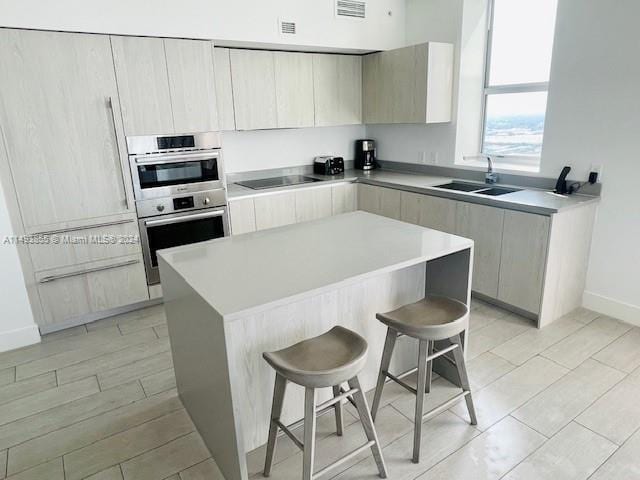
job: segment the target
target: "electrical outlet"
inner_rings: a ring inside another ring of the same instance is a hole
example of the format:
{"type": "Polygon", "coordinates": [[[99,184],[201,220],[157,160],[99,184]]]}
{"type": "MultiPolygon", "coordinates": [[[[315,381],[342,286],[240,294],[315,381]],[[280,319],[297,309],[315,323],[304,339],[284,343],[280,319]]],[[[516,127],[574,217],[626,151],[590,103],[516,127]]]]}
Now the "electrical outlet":
{"type": "Polygon", "coordinates": [[[419,158],[419,163],[422,164],[427,164],[427,159],[426,152],[421,150],[419,158]]]}
{"type": "Polygon", "coordinates": [[[591,164],[589,172],[592,173],[596,173],[597,175],[597,182],[601,182],[602,180],[602,175],[603,165],[601,164],[591,164]]]}
{"type": "Polygon", "coordinates": [[[437,151],[432,151],[430,154],[430,163],[433,165],[437,165],[439,162],[439,152],[437,151]]]}

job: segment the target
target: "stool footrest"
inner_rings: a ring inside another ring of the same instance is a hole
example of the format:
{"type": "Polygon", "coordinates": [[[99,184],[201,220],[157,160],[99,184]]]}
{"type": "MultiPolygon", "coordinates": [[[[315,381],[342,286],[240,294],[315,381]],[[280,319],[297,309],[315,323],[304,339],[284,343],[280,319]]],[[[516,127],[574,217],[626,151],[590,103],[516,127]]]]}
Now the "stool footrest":
{"type": "Polygon", "coordinates": [[[463,398],[470,394],[470,391],[463,391],[450,399],[444,402],[438,406],[431,410],[423,414],[422,420],[423,422],[435,416],[448,408],[463,398]]]}
{"type": "Polygon", "coordinates": [[[390,379],[406,389],[414,394],[414,395],[417,394],[417,389],[411,386],[405,382],[400,379],[402,377],[397,377],[392,374],[388,372],[384,371],[383,373],[390,379]]]}
{"type": "Polygon", "coordinates": [[[294,433],[290,431],[288,426],[284,425],[283,423],[278,420],[272,420],[282,431],[282,432],[288,436],[299,449],[303,450],[304,448],[304,444],[297,438],[294,433]]]}
{"type": "Polygon", "coordinates": [[[311,478],[316,478],[322,476],[331,470],[339,466],[352,458],[368,448],[369,448],[376,443],[372,440],[367,442],[367,443],[347,454],[338,460],[330,464],[313,474],[311,478]]]}
{"type": "Polygon", "coordinates": [[[316,414],[323,410],[346,398],[348,398],[360,390],[356,388],[344,391],[341,387],[341,394],[332,398],[321,404],[316,407],[316,414]]]}

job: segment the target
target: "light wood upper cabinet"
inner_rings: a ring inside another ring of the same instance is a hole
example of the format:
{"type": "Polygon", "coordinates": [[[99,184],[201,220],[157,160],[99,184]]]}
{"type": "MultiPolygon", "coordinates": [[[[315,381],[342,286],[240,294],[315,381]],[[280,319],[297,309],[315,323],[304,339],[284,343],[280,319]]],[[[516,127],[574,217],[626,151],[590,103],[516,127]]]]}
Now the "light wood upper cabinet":
{"type": "Polygon", "coordinates": [[[500,266],[503,227],[505,211],[502,209],[481,205],[463,202],[457,202],[456,209],[456,234],[474,240],[474,261],[472,290],[496,299],[498,295],[498,285],[500,266]]]}
{"type": "Polygon", "coordinates": [[[451,121],[452,111],[452,101],[454,54],[453,44],[431,42],[418,45],[366,55],[363,62],[363,87],[364,123],[438,123],[451,121]]]}
{"type": "Polygon", "coordinates": [[[396,219],[400,219],[401,215],[401,192],[398,190],[362,184],[358,184],[357,189],[357,201],[358,209],[383,216],[396,219]]]}
{"type": "Polygon", "coordinates": [[[314,125],[314,103],[312,55],[296,52],[274,52],[275,81],[277,109],[277,127],[283,128],[310,127],[314,125]]]}
{"type": "Polygon", "coordinates": [[[501,261],[498,294],[498,299],[527,311],[535,314],[539,313],[540,309],[550,227],[550,217],[514,211],[505,211],[504,224],[501,253],[501,261]]]}
{"type": "Polygon", "coordinates": [[[211,41],[135,37],[111,36],[114,60],[126,135],[138,135],[208,131],[219,129],[211,41]]]}
{"type": "Polygon", "coordinates": [[[233,102],[235,111],[236,129],[243,130],[278,128],[275,76],[274,54],[270,51],[246,50],[240,50],[232,49],[230,53],[230,57],[233,86],[233,102]]]}
{"type": "Polygon", "coordinates": [[[449,233],[456,233],[456,201],[444,198],[406,192],[401,192],[401,220],[410,223],[449,233]]]}
{"type": "Polygon", "coordinates": [[[168,77],[175,132],[182,133],[220,130],[217,115],[213,57],[211,42],[207,41],[176,39],[164,39],[168,77]]]}
{"type": "Polygon", "coordinates": [[[120,97],[125,135],[141,135],[167,133],[175,133],[167,70],[164,43],[163,39],[142,37],[111,36],[111,42],[120,97]]]}
{"type": "Polygon", "coordinates": [[[5,29],[0,29],[0,121],[24,227],[29,232],[52,230],[64,222],[80,221],[129,211],[126,198],[127,187],[121,158],[127,157],[123,141],[115,132],[121,128],[117,89],[109,36],[5,29]]]}
{"type": "Polygon", "coordinates": [[[315,110],[315,126],[327,126],[357,124],[362,124],[362,57],[353,55],[313,54],[313,83],[315,110]]]}
{"type": "Polygon", "coordinates": [[[224,48],[214,47],[214,66],[215,78],[216,100],[218,111],[218,119],[221,130],[236,130],[233,100],[233,95],[230,60],[230,52],[228,48],[224,48]]]}

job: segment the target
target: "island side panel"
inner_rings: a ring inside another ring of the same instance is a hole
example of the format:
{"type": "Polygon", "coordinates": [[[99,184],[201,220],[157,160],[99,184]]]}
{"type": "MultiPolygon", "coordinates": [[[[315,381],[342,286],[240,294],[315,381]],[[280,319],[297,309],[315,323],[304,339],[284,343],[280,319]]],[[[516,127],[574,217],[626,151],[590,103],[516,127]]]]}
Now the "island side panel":
{"type": "MultiPolygon", "coordinates": [[[[281,349],[300,341],[323,333],[336,325],[342,325],[357,332],[365,338],[370,346],[366,365],[360,376],[361,384],[365,390],[374,389],[386,334],[386,327],[375,318],[375,313],[392,310],[402,305],[414,302],[423,297],[425,286],[425,263],[380,275],[256,314],[231,320],[225,324],[233,396],[246,451],[257,448],[266,442],[275,375],[273,370],[262,358],[262,352],[281,349]]],[[[417,342],[403,336],[397,343],[391,371],[402,372],[415,367],[417,356],[417,342]]],[[[304,389],[288,382],[282,418],[286,424],[303,418],[304,389]]],[[[318,403],[330,398],[331,389],[320,389],[318,393],[318,403]]]]}
{"type": "Polygon", "coordinates": [[[228,480],[243,480],[248,478],[243,443],[236,421],[230,383],[225,340],[224,323],[220,315],[181,278],[163,259],[159,257],[160,273],[162,281],[166,314],[178,392],[183,404],[224,476],[228,480]]]}
{"type": "MultiPolygon", "coordinates": [[[[473,260],[473,247],[427,262],[426,273],[425,293],[443,295],[464,302],[470,309],[473,260]]],[[[459,386],[460,380],[453,360],[453,356],[450,351],[441,358],[434,360],[433,365],[434,371],[451,382],[459,386]]],[[[448,340],[436,342],[436,349],[445,348],[452,343],[448,340]]],[[[468,328],[463,334],[463,341],[464,353],[466,359],[466,346],[468,342],[468,328]]]]}

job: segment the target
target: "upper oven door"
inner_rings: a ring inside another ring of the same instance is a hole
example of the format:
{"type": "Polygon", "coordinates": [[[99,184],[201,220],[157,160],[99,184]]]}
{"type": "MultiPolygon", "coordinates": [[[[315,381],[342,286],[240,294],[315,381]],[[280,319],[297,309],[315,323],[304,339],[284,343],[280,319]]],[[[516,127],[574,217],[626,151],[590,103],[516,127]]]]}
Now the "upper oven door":
{"type": "Polygon", "coordinates": [[[212,150],[207,152],[189,153],[179,153],[163,155],[154,154],[150,155],[132,156],[130,162],[133,183],[136,200],[171,196],[185,193],[223,188],[223,176],[221,154],[220,150],[212,150]]]}

